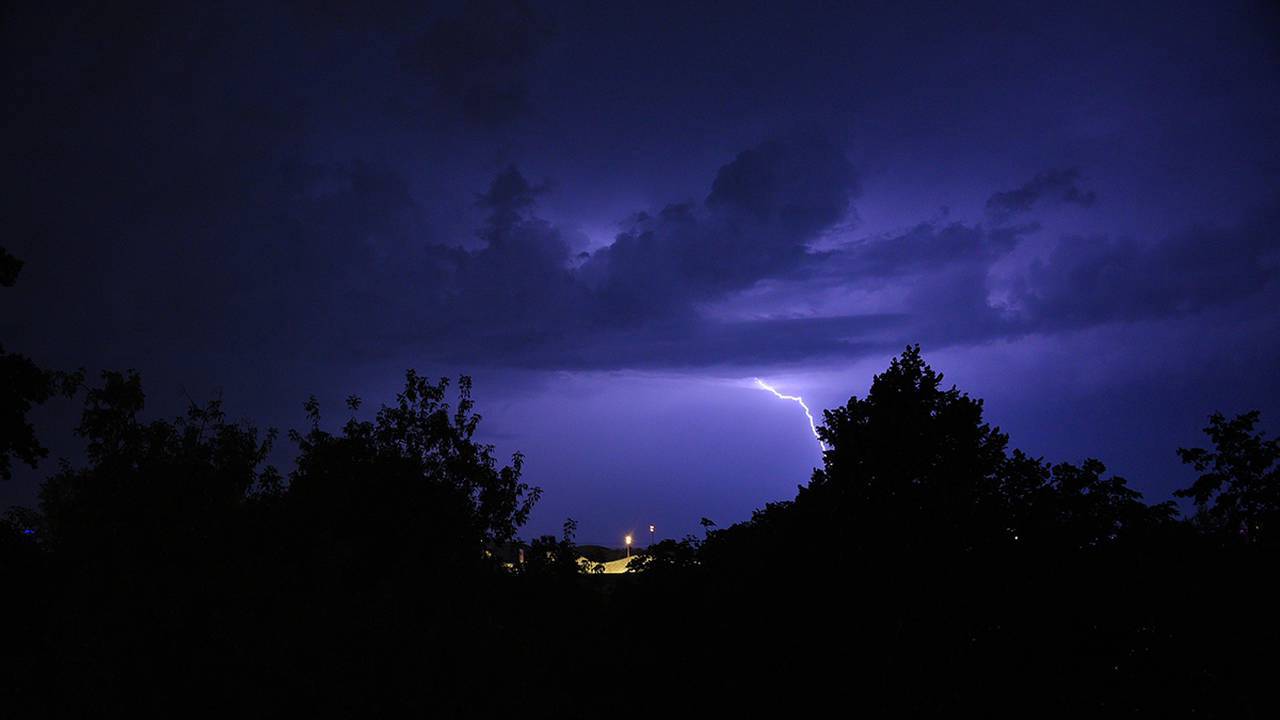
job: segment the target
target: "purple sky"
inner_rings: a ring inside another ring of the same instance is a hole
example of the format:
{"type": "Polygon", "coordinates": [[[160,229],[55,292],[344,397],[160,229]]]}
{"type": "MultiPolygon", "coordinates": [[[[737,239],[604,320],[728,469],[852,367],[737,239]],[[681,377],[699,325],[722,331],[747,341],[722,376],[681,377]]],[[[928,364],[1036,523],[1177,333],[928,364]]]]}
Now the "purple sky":
{"type": "MultiPolygon", "coordinates": [[[[611,543],[654,522],[665,537],[694,532],[702,515],[728,525],[767,501],[790,498],[821,458],[800,409],[753,386],[757,376],[821,409],[845,402],[908,343],[920,343],[930,364],[987,404],[988,419],[1012,434],[1013,445],[1055,461],[1097,456],[1156,502],[1193,479],[1173,450],[1199,441],[1208,413],[1262,409],[1264,427],[1280,428],[1280,239],[1280,19],[1269,4],[984,4],[966,7],[784,3],[716,9],[646,3],[362,3],[358,9],[289,2],[200,9],[38,6],[5,10],[0,49],[10,99],[1,136],[5,246],[28,263],[0,304],[0,339],[51,367],[139,368],[155,413],[179,412],[185,397],[223,393],[229,412],[282,428],[302,425],[301,402],[315,392],[338,423],[349,392],[375,405],[394,393],[404,369],[475,376],[482,435],[502,452],[525,451],[528,480],[546,489],[526,535],[552,531],[572,515],[582,541],[611,543]]],[[[56,455],[74,456],[73,405],[52,403],[37,414],[56,455]]],[[[0,486],[0,505],[30,502],[47,465],[0,486]]]]}

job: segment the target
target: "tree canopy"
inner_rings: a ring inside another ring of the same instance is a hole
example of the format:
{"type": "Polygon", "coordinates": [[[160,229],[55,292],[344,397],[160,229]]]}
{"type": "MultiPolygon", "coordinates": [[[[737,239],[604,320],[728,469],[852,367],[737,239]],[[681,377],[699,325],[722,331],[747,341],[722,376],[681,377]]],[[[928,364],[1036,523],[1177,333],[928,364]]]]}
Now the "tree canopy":
{"type": "Polygon", "coordinates": [[[1195,448],[1179,448],[1179,457],[1201,474],[1190,487],[1177,491],[1176,495],[1193,499],[1197,510],[1195,521],[1207,531],[1226,542],[1252,544],[1280,544],[1280,439],[1266,439],[1265,433],[1254,430],[1260,418],[1259,411],[1250,411],[1229,420],[1218,411],[1212,414],[1204,431],[1213,444],[1213,449],[1195,448]]]}

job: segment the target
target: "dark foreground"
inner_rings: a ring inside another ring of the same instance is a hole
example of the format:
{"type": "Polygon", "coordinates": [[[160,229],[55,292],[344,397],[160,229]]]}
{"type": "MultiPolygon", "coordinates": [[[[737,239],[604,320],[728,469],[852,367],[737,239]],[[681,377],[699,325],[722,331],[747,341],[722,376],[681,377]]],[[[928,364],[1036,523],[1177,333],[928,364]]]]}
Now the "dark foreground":
{"type": "Polygon", "coordinates": [[[502,566],[539,491],[520,482],[520,458],[500,468],[487,447],[472,441],[475,424],[465,383],[456,409],[445,403],[446,386],[409,374],[404,393],[370,420],[349,419],[336,433],[323,430],[318,406],[308,405],[309,429],[291,434],[300,456],[287,478],[264,464],[271,436],[226,420],[215,403],[174,421],[142,421],[142,387],[136,376],[109,374],[86,394],[81,432],[90,453],[85,467],[64,466],[45,481],[39,510],[11,510],[0,527],[1,708],[5,717],[94,717],[133,714],[276,716],[295,714],[461,717],[609,717],[923,715],[1274,717],[1280,599],[1276,591],[1277,445],[1252,430],[1257,417],[1212,420],[1209,449],[1183,451],[1200,478],[1186,490],[1199,512],[1186,521],[1169,504],[1149,505],[1097,461],[1052,465],[1006,448],[1008,438],[982,421],[981,403],[945,386],[912,348],[875,381],[869,396],[825,414],[826,462],[792,501],[768,505],[747,522],[653,547],[628,575],[606,578],[580,573],[571,530],[525,544],[525,565],[502,566]]]}

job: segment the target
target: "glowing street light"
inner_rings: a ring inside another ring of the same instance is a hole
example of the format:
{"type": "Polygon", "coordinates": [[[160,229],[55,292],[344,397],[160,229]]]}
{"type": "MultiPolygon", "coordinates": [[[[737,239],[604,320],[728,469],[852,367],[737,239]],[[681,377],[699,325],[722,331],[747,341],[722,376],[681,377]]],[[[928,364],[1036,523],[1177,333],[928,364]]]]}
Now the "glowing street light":
{"type": "Polygon", "coordinates": [[[655,524],[649,524],[650,541],[649,546],[652,546],[654,542],[655,524]]]}
{"type": "Polygon", "coordinates": [[[632,536],[628,534],[624,537],[627,553],[627,558],[631,557],[630,556],[630,549],[632,542],[632,536]]]}

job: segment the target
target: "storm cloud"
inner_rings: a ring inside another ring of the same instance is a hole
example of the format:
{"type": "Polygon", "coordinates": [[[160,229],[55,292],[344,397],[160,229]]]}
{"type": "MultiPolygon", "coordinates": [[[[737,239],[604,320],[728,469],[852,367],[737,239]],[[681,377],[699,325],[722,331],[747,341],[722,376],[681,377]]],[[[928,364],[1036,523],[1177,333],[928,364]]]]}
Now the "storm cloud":
{"type": "Polygon", "coordinates": [[[1033,261],[1015,298],[1027,322],[1040,329],[1058,329],[1094,325],[1112,321],[1135,321],[1193,314],[1253,297],[1276,284],[1280,274],[1280,207],[1280,203],[1234,224],[1220,227],[1191,227],[1165,238],[1145,241],[1107,236],[1067,236],[1059,240],[1046,259],[1033,261]]]}
{"type": "MultiPolygon", "coordinates": [[[[815,7],[515,2],[392,2],[13,5],[0,25],[0,60],[10,99],[0,140],[5,180],[3,247],[26,263],[0,306],[4,346],[55,368],[139,368],[158,399],[223,388],[243,399],[242,413],[287,416],[309,393],[397,376],[407,365],[438,374],[474,373],[529,389],[562,371],[583,377],[636,371],[696,385],[778,372],[818,402],[837,403],[906,342],[952,359],[969,375],[1028,357],[1006,407],[1030,429],[1045,424],[1064,370],[1122,385],[1139,366],[1148,391],[1113,413],[1104,390],[1090,417],[1152,421],[1143,404],[1159,382],[1201,392],[1160,412],[1195,434],[1216,395],[1274,407],[1272,382],[1240,369],[1280,362],[1276,323],[1280,145],[1275,16],[1242,6],[1157,4],[1114,7],[846,5],[815,7]]],[[[800,427],[791,461],[802,474],[813,459],[811,437],[800,427]]],[[[571,424],[564,398],[547,390],[531,413],[553,408],[571,424]]],[[[1131,447],[1103,433],[1099,454],[1131,447]]]]}
{"type": "MultiPolygon", "coordinates": [[[[860,191],[856,172],[843,153],[821,139],[773,139],[743,151],[717,171],[704,202],[683,202],[632,214],[611,245],[573,257],[562,229],[536,216],[537,199],[548,185],[534,186],[514,166],[500,173],[478,204],[491,214],[477,236],[485,245],[479,249],[432,247],[444,320],[433,333],[458,338],[454,359],[501,356],[504,362],[537,367],[608,368],[765,364],[809,357],[854,357],[915,341],[946,347],[1198,312],[1261,292],[1276,276],[1273,213],[1257,213],[1249,222],[1217,229],[1192,228],[1161,241],[1070,236],[1047,241],[1035,219],[1018,225],[925,221],[899,233],[850,240],[834,249],[814,250],[813,241],[855,215],[852,201],[860,191]],[[786,301],[835,289],[860,290],[879,302],[854,301],[798,312],[786,301]],[[1015,250],[1033,240],[1048,250],[1015,260],[1015,250]],[[748,317],[731,311],[745,302],[755,309],[748,317]]],[[[1047,171],[1020,187],[1043,185],[1047,171]]]]}
{"type": "Polygon", "coordinates": [[[1096,193],[1082,189],[1078,183],[1080,175],[1079,168],[1047,169],[1017,188],[995,193],[986,202],[986,213],[993,222],[1000,223],[1029,212],[1038,205],[1055,201],[1088,207],[1096,201],[1096,193]]]}

